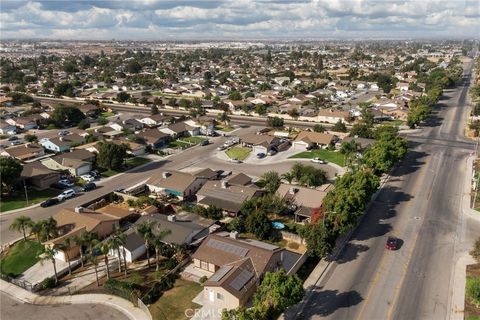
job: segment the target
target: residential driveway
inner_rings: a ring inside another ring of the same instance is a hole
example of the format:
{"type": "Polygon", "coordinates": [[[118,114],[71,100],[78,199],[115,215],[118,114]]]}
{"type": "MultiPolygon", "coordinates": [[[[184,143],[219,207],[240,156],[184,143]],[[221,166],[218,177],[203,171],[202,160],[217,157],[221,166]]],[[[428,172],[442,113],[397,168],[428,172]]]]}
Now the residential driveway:
{"type": "MultiPolygon", "coordinates": [[[[44,261],[40,261],[24,272],[22,276],[18,279],[22,280],[27,281],[33,285],[42,281],[46,278],[54,276],[54,270],[52,262],[46,260],[44,261]]],[[[57,259],[56,264],[57,272],[59,273],[63,270],[68,268],[68,263],[57,259]]]]}
{"type": "Polygon", "coordinates": [[[122,313],[114,309],[104,305],[96,304],[61,305],[55,305],[43,306],[27,304],[18,301],[2,293],[0,296],[0,318],[3,320],[18,320],[16,319],[29,320],[45,319],[52,320],[105,320],[127,320],[128,318],[122,313]]]}

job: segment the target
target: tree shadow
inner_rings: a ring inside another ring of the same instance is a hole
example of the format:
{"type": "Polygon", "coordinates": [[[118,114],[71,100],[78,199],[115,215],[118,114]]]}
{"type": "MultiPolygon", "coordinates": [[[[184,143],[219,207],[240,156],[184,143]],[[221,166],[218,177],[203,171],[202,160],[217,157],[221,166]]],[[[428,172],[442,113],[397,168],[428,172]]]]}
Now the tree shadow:
{"type": "MultiPolygon", "coordinates": [[[[393,177],[399,177],[410,174],[418,170],[426,162],[421,160],[428,156],[427,152],[423,152],[412,150],[410,150],[402,161],[391,171],[390,176],[393,177]]],[[[420,144],[417,142],[409,142],[409,147],[412,149],[420,144]]]]}
{"type": "Polygon", "coordinates": [[[342,252],[342,253],[336,260],[337,263],[340,264],[346,263],[354,260],[358,258],[359,254],[368,250],[369,246],[361,244],[347,243],[342,252]]]}
{"type": "Polygon", "coordinates": [[[338,290],[324,290],[313,292],[308,304],[308,308],[305,308],[302,313],[299,314],[294,317],[286,317],[286,319],[308,319],[314,316],[327,316],[332,314],[338,310],[344,308],[348,308],[359,304],[364,300],[358,292],[353,290],[339,293],[338,290]]]}
{"type": "Polygon", "coordinates": [[[170,160],[160,160],[162,161],[148,163],[148,164],[144,166],[139,168],[135,168],[131,169],[130,173],[140,173],[149,171],[161,168],[162,167],[171,162],[170,160]]]}

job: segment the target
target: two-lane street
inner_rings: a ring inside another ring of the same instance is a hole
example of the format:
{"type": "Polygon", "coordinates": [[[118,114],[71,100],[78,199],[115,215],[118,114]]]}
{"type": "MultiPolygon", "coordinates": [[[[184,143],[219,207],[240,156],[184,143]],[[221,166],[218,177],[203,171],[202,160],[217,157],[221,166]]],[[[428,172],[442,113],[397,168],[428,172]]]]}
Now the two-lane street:
{"type": "Polygon", "coordinates": [[[407,156],[393,172],[389,180],[369,209],[344,250],[330,266],[327,273],[317,285],[303,309],[303,313],[294,318],[364,319],[369,320],[400,319],[449,319],[451,304],[453,267],[460,253],[469,249],[480,227],[477,221],[464,221],[461,204],[466,173],[466,158],[476,145],[463,137],[464,124],[469,111],[466,100],[473,63],[468,63],[462,83],[453,89],[447,90],[437,106],[431,119],[421,131],[408,134],[411,150],[407,156]],[[400,248],[396,251],[385,250],[386,235],[394,235],[400,239],[400,248]]]}

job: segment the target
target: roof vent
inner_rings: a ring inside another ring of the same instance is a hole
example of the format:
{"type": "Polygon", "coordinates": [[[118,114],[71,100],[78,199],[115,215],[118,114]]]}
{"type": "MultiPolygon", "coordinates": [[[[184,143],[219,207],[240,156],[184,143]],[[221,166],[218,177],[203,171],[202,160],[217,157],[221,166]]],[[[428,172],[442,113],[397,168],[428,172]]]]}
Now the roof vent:
{"type": "Polygon", "coordinates": [[[166,179],[167,178],[171,176],[171,173],[169,172],[163,172],[162,175],[162,177],[166,179]]]}
{"type": "Polygon", "coordinates": [[[82,213],[84,212],[84,208],[80,206],[79,207],[75,207],[74,211],[77,213],[82,213]]]}
{"type": "Polygon", "coordinates": [[[233,239],[237,239],[239,238],[239,234],[238,231],[231,231],[229,236],[231,236],[229,237],[233,239]]]}
{"type": "Polygon", "coordinates": [[[289,188],[289,194],[293,194],[292,195],[296,193],[297,191],[298,193],[298,189],[293,187],[289,188]]]}
{"type": "Polygon", "coordinates": [[[221,181],[221,187],[224,189],[228,188],[228,182],[226,181],[221,181]]]}
{"type": "Polygon", "coordinates": [[[167,216],[167,220],[171,222],[176,222],[176,215],[174,214],[169,215],[167,216]]]}

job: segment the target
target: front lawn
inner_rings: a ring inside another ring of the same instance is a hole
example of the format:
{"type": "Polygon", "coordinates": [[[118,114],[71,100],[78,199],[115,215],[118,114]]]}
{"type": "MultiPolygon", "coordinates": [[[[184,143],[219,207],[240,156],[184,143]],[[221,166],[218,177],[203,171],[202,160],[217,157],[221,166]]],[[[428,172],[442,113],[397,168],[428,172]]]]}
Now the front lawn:
{"type": "Polygon", "coordinates": [[[101,117],[106,118],[116,115],[115,114],[114,112],[102,112],[101,115],[101,117]]]}
{"type": "Polygon", "coordinates": [[[180,140],[175,140],[170,142],[169,143],[169,147],[172,148],[177,148],[184,149],[190,147],[191,145],[190,143],[184,142],[180,140]]]}
{"type": "Polygon", "coordinates": [[[186,142],[192,144],[198,144],[208,139],[198,136],[190,136],[192,137],[188,137],[180,139],[181,141],[186,142]]]}
{"type": "Polygon", "coordinates": [[[218,130],[226,132],[230,132],[234,130],[235,130],[235,128],[231,126],[219,125],[218,124],[215,128],[215,130],[218,130]]]}
{"type": "Polygon", "coordinates": [[[131,158],[128,158],[126,161],[126,165],[128,168],[126,169],[130,169],[147,163],[151,162],[151,160],[147,158],[139,157],[135,157],[131,158]]]}
{"type": "Polygon", "coordinates": [[[38,254],[43,247],[40,243],[30,240],[25,241],[21,240],[8,249],[2,257],[0,261],[0,270],[2,274],[6,274],[13,277],[16,277],[20,275],[32,266],[39,261],[38,254]]]}
{"type": "Polygon", "coordinates": [[[251,149],[246,147],[232,147],[226,151],[227,156],[231,158],[232,159],[237,159],[242,161],[246,159],[249,155],[251,151],[251,149]]]}
{"type": "Polygon", "coordinates": [[[465,302],[464,313],[465,319],[480,319],[480,263],[469,265],[467,267],[466,273],[465,298],[465,302]]]}
{"type": "Polygon", "coordinates": [[[324,149],[316,149],[318,150],[307,151],[301,152],[290,157],[291,158],[305,158],[310,159],[317,158],[317,157],[328,162],[331,162],[343,167],[345,165],[344,162],[344,155],[341,153],[337,151],[332,151],[324,149]]]}
{"type": "Polygon", "coordinates": [[[195,282],[188,281],[181,279],[177,279],[173,288],[165,292],[160,298],[160,299],[149,307],[153,319],[163,319],[167,320],[180,319],[187,319],[188,313],[186,315],[186,311],[191,309],[191,315],[195,311],[192,309],[198,309],[202,307],[192,302],[192,299],[196,297],[202,290],[202,286],[195,282]]]}
{"type": "Polygon", "coordinates": [[[8,211],[22,208],[45,201],[45,200],[58,195],[60,193],[57,191],[52,189],[40,190],[31,189],[27,190],[28,198],[28,206],[26,200],[24,190],[20,190],[12,195],[8,196],[2,196],[2,200],[0,202],[0,212],[2,213],[8,211]]]}

